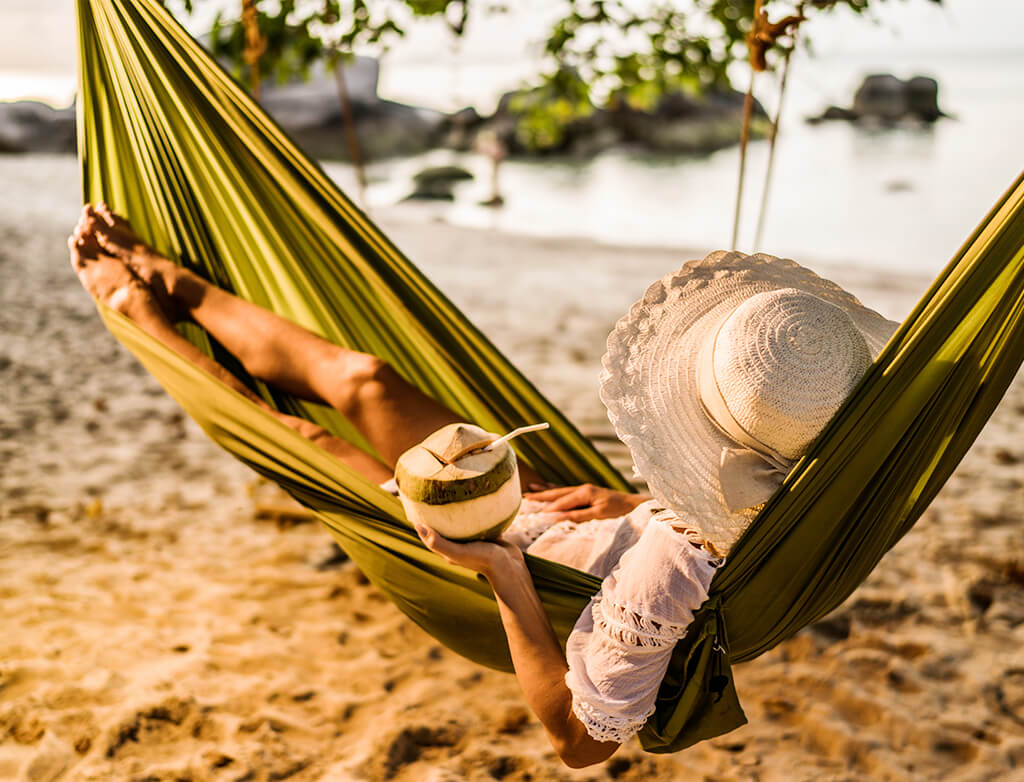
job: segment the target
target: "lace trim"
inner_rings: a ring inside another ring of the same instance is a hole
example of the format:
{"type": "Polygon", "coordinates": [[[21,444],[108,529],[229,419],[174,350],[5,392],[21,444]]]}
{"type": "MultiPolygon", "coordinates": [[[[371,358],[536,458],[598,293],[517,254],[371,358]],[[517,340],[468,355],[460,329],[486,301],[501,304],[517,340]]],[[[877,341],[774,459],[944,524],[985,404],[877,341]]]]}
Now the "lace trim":
{"type": "Polygon", "coordinates": [[[592,614],[595,625],[611,638],[625,645],[644,648],[660,648],[673,645],[686,634],[689,624],[678,624],[655,621],[612,601],[607,600],[599,593],[594,599],[592,614]]]}
{"type": "Polygon", "coordinates": [[[655,509],[650,520],[668,524],[675,530],[683,535],[686,540],[701,550],[701,553],[705,554],[710,564],[719,567],[724,563],[725,557],[700,531],[682,519],[673,509],[655,509]]]}
{"type": "Polygon", "coordinates": [[[614,742],[622,744],[631,739],[644,725],[657,708],[653,704],[643,716],[634,718],[615,717],[607,714],[573,693],[572,706],[573,713],[583,724],[591,738],[600,742],[614,742]]]}

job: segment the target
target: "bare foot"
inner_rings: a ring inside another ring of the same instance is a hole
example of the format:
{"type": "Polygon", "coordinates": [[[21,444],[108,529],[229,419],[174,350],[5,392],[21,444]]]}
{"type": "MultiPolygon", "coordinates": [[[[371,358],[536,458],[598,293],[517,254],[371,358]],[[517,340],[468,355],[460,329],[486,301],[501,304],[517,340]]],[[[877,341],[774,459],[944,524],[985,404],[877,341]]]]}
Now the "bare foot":
{"type": "Polygon", "coordinates": [[[165,314],[174,321],[188,319],[188,309],[177,294],[179,287],[192,282],[192,287],[202,283],[193,273],[177,265],[143,242],[124,218],[112,212],[107,205],[102,203],[95,207],[86,206],[83,213],[85,239],[93,241],[100,250],[127,265],[149,288],[160,304],[165,314]]]}
{"type": "Polygon", "coordinates": [[[158,301],[141,279],[120,260],[101,251],[97,252],[87,236],[72,235],[69,242],[72,265],[83,286],[97,300],[141,324],[172,328],[158,301]]]}

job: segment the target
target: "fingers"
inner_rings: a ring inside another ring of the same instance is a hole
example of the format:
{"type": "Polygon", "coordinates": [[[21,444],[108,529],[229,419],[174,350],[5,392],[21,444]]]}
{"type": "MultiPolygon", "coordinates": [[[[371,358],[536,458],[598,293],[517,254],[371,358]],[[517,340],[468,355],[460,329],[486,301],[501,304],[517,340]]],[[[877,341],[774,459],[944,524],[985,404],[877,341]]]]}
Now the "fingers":
{"type": "Polygon", "coordinates": [[[587,508],[593,504],[594,498],[592,493],[589,488],[585,486],[581,486],[553,501],[548,503],[543,509],[544,512],[554,512],[567,511],[575,509],[587,508]]]}
{"type": "Polygon", "coordinates": [[[568,521],[577,523],[607,518],[615,518],[618,514],[603,506],[591,506],[584,508],[560,513],[559,521],[568,521]]]}
{"type": "Polygon", "coordinates": [[[440,555],[448,561],[452,563],[458,564],[451,556],[458,553],[454,547],[458,545],[450,541],[428,526],[420,524],[416,524],[415,529],[421,540],[428,549],[440,555]]]}
{"type": "MultiPolygon", "coordinates": [[[[523,494],[527,499],[545,502],[555,500],[580,488],[579,486],[564,486],[560,487],[538,491],[533,491],[523,494]]],[[[531,484],[530,488],[533,489],[536,484],[531,484]]]]}
{"type": "Polygon", "coordinates": [[[414,526],[421,540],[428,549],[437,554],[450,563],[482,573],[490,570],[496,559],[505,553],[503,545],[492,542],[476,541],[461,543],[452,541],[444,537],[428,526],[418,524],[414,526]]]}
{"type": "Polygon", "coordinates": [[[415,524],[414,528],[424,545],[429,549],[436,552],[436,546],[439,539],[444,540],[431,528],[422,524],[415,524]]]}

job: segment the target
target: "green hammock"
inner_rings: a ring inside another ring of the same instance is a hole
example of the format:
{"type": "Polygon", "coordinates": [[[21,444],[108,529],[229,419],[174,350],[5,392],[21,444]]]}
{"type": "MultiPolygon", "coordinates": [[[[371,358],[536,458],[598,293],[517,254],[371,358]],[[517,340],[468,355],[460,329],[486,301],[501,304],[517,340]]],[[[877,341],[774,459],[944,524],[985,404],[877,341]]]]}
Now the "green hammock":
{"type": "MultiPolygon", "coordinates": [[[[155,0],[78,0],[80,47],[79,142],[85,202],[106,201],[156,247],[217,284],[345,346],[380,355],[420,389],[493,432],[540,420],[552,422],[550,433],[518,441],[519,455],[549,480],[565,483],[592,482],[625,489],[627,484],[592,446],[294,145],[155,0]]],[[[1019,177],[924,296],[850,399],[730,554],[688,636],[678,644],[652,716],[639,736],[645,750],[671,752],[743,724],[729,664],[754,658],[838,606],[917,519],[973,442],[1024,359],[1024,182],[1019,177]]],[[[512,669],[492,592],[482,579],[427,552],[406,523],[398,501],[111,310],[99,307],[106,324],[215,441],[313,510],[370,580],[419,625],[458,653],[489,667],[512,669]]],[[[563,640],[599,583],[593,576],[531,557],[529,567],[556,631],[563,640]]],[[[247,376],[241,366],[202,331],[190,325],[185,334],[279,409],[313,419],[338,435],[369,448],[336,412],[272,391],[247,376]]]]}

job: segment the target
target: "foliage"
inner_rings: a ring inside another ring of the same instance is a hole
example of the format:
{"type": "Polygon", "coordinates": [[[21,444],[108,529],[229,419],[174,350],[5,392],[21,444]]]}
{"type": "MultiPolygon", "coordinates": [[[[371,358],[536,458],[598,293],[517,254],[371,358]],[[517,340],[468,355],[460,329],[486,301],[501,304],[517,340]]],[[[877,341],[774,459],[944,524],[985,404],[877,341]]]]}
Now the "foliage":
{"type": "MultiPolygon", "coordinates": [[[[530,89],[522,91],[509,106],[519,117],[518,136],[526,144],[543,148],[557,145],[567,125],[592,113],[596,106],[625,105],[640,109],[652,109],[665,94],[680,91],[693,95],[731,87],[730,67],[748,58],[746,42],[754,18],[755,0],[564,0],[565,12],[553,25],[544,44],[542,68],[530,89]]],[[[331,66],[357,48],[381,51],[405,33],[405,26],[423,18],[443,18],[454,37],[464,35],[472,13],[500,13],[504,8],[488,0],[255,0],[266,48],[260,59],[260,72],[283,80],[306,75],[314,61],[325,60],[331,66]]],[[[236,13],[217,13],[208,42],[215,55],[232,63],[238,75],[246,76],[244,27],[236,13]]],[[[885,0],[764,0],[764,9],[773,20],[797,11],[808,19],[841,7],[861,15],[885,0]]],[[[785,36],[768,48],[767,61],[770,69],[793,42],[785,36]]],[[[199,0],[178,0],[190,14],[199,0]]]]}
{"type": "MultiPolygon", "coordinates": [[[[308,77],[311,65],[324,60],[331,68],[339,59],[349,57],[355,48],[369,48],[382,52],[395,39],[405,34],[397,19],[403,10],[416,16],[449,15],[449,8],[466,9],[466,0],[255,0],[259,29],[265,40],[265,48],[260,57],[260,73],[279,82],[308,77]]],[[[252,75],[246,61],[246,30],[241,15],[242,0],[237,0],[236,6],[217,10],[204,42],[217,58],[230,64],[236,76],[249,84],[252,75]]],[[[195,13],[198,5],[211,0],[178,0],[179,7],[188,15],[195,13]]],[[[465,10],[459,10],[452,28],[465,23],[465,10]]],[[[159,0],[168,6],[169,0],[159,0]]]]}
{"type": "MultiPolygon", "coordinates": [[[[578,110],[570,116],[558,108],[553,112],[533,102],[523,120],[534,126],[545,121],[535,114],[546,112],[558,121],[567,122],[586,116],[592,109],[580,99],[579,83],[585,85],[591,105],[625,104],[638,109],[652,109],[665,94],[680,91],[697,96],[711,89],[731,89],[730,65],[748,59],[746,41],[754,19],[755,0],[654,0],[645,3],[628,0],[567,0],[567,14],[555,23],[544,46],[548,68],[540,77],[552,106],[574,105],[578,110]],[[578,75],[573,83],[565,78],[566,71],[578,75]]],[[[883,0],[797,0],[785,1],[765,0],[762,7],[774,19],[796,12],[811,20],[816,14],[844,8],[861,15],[883,0]]],[[[768,63],[771,68],[792,44],[792,38],[784,38],[768,51],[768,63]]]]}

